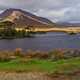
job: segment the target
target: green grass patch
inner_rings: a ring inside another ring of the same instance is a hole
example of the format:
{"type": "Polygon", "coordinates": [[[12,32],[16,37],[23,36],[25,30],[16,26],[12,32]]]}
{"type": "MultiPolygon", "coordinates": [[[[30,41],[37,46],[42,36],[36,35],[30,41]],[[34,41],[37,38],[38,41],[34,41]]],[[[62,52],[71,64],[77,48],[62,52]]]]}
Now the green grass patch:
{"type": "Polygon", "coordinates": [[[20,60],[22,59],[18,59],[7,62],[0,62],[0,71],[9,71],[24,72],[36,71],[43,72],[47,72],[51,73],[58,72],[62,72],[66,73],[76,71],[74,70],[79,70],[80,68],[80,58],[74,58],[65,60],[54,61],[56,62],[48,60],[33,59],[27,61],[25,62],[20,60]]]}

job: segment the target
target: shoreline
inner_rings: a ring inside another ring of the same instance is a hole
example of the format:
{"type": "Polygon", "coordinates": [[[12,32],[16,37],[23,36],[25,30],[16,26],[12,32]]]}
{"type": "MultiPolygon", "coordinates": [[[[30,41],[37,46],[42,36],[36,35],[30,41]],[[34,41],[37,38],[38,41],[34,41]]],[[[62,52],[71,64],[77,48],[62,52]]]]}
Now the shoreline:
{"type": "MultiPolygon", "coordinates": [[[[70,33],[68,32],[80,33],[80,27],[71,27],[63,28],[56,27],[52,28],[35,28],[30,31],[37,32],[63,32],[70,33]]],[[[26,30],[26,32],[29,31],[29,30],[21,28],[15,28],[16,31],[19,31],[26,30]]]]}
{"type": "MultiPolygon", "coordinates": [[[[26,32],[30,31],[35,32],[63,32],[70,33],[68,32],[80,33],[80,27],[53,27],[49,28],[50,27],[46,28],[31,28],[30,30],[23,28],[15,28],[16,31],[21,31],[25,30],[26,32]]],[[[0,28],[0,30],[3,30],[5,28],[0,28]]]]}

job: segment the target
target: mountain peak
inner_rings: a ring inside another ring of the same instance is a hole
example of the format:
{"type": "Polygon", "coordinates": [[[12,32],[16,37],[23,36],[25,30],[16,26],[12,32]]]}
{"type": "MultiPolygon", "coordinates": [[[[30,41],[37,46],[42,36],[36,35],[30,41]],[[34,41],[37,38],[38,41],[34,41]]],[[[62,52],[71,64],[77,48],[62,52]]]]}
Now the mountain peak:
{"type": "Polygon", "coordinates": [[[37,16],[29,12],[24,11],[24,10],[19,9],[15,9],[11,8],[6,10],[0,15],[0,19],[1,17],[3,21],[7,20],[15,23],[15,24],[23,26],[24,25],[50,25],[53,23],[51,21],[45,18],[37,16]]]}

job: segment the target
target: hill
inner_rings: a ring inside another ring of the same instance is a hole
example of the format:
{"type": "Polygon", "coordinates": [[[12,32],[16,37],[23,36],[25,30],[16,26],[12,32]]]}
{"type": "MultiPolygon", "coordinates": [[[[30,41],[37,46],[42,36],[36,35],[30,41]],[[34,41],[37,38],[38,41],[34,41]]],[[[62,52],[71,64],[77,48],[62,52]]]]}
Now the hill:
{"type": "Polygon", "coordinates": [[[53,23],[49,20],[45,18],[34,15],[28,12],[24,11],[20,9],[13,9],[12,8],[5,10],[1,15],[0,13],[1,22],[4,21],[9,21],[14,23],[15,24],[17,25],[15,26],[21,27],[29,25],[33,26],[36,25],[41,25],[39,26],[43,25],[41,26],[46,25],[52,25],[53,23]]]}

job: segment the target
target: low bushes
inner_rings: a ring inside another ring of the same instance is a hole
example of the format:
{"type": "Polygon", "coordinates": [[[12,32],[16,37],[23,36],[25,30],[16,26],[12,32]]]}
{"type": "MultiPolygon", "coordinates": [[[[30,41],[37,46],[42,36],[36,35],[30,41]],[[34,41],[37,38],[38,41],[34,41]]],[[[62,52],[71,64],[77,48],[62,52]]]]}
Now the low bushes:
{"type": "Polygon", "coordinates": [[[50,52],[49,51],[50,59],[57,60],[62,59],[66,59],[74,57],[79,57],[80,55],[80,50],[78,49],[56,49],[54,50],[50,52]]]}
{"type": "Polygon", "coordinates": [[[1,51],[0,54],[0,61],[10,61],[11,59],[12,54],[7,51],[1,51]]]}
{"type": "Polygon", "coordinates": [[[35,51],[28,50],[25,56],[26,57],[31,58],[35,58],[44,59],[48,59],[49,55],[47,52],[35,51]]]}
{"type": "Polygon", "coordinates": [[[64,57],[64,53],[62,49],[56,49],[52,51],[49,53],[51,59],[58,60],[59,59],[63,59],[64,57]]]}
{"type": "MultiPolygon", "coordinates": [[[[75,57],[79,57],[80,55],[80,50],[78,49],[73,49],[75,50],[69,49],[56,49],[52,51],[48,52],[42,51],[37,51],[39,50],[35,51],[29,50],[26,52],[22,52],[24,51],[20,48],[17,48],[13,51],[0,51],[0,61],[9,61],[14,59],[19,58],[25,59],[25,61],[28,59],[34,58],[37,59],[44,59],[55,60],[66,59],[75,57]]],[[[24,60],[23,59],[23,61],[24,61],[24,60]]]]}
{"type": "Polygon", "coordinates": [[[14,56],[21,57],[23,57],[24,56],[21,48],[16,48],[14,52],[14,56]]]}

